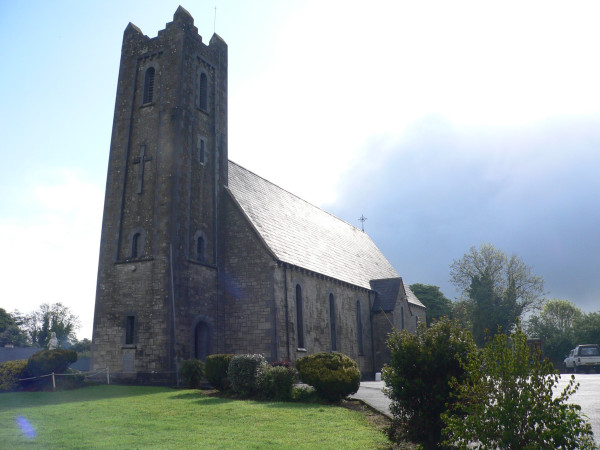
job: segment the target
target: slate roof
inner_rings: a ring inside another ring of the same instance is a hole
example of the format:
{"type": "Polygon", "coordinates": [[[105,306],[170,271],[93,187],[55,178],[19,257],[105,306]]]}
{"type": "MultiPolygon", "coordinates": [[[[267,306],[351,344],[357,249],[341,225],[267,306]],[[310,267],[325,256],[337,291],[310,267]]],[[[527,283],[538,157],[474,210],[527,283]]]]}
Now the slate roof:
{"type": "Polygon", "coordinates": [[[373,305],[373,311],[391,311],[395,308],[397,299],[406,296],[408,303],[422,307],[425,307],[400,277],[394,278],[371,280],[370,284],[372,289],[376,292],[375,299],[373,305]]]}
{"type": "Polygon", "coordinates": [[[364,288],[371,289],[370,280],[386,278],[397,278],[398,274],[367,234],[359,229],[290,193],[233,162],[229,161],[229,189],[234,199],[263,240],[269,250],[277,260],[364,288]]]}

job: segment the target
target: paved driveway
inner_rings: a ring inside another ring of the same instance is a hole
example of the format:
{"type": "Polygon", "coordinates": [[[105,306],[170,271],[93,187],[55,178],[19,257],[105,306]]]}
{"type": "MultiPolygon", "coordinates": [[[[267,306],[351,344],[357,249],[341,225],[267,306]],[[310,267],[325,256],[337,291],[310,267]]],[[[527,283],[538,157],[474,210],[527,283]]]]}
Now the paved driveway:
{"type": "MultiPolygon", "coordinates": [[[[583,413],[587,416],[592,426],[596,442],[600,442],[600,374],[576,374],[575,377],[580,386],[578,390],[570,399],[572,403],[576,403],[580,405],[583,413]]],[[[384,382],[361,382],[359,391],[351,397],[360,399],[387,415],[390,416],[389,408],[390,400],[383,393],[384,382]]],[[[570,375],[563,374],[558,385],[557,392],[562,391],[570,379],[570,375]]]]}

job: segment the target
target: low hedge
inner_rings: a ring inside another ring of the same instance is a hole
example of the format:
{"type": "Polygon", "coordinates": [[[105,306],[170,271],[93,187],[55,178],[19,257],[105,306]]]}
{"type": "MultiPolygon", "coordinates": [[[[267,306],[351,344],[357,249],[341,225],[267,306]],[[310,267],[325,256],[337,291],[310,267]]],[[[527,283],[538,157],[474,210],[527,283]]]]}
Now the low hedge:
{"type": "Polygon", "coordinates": [[[261,391],[266,398],[281,401],[288,401],[292,399],[292,389],[298,372],[292,367],[281,366],[268,366],[264,374],[261,383],[261,391]]]}
{"type": "Polygon", "coordinates": [[[214,354],[207,356],[205,364],[205,376],[209,383],[215,388],[221,391],[228,390],[231,386],[228,376],[228,370],[229,364],[234,355],[232,354],[214,354]]]}
{"type": "Polygon", "coordinates": [[[183,361],[182,365],[179,370],[182,383],[190,388],[197,389],[201,387],[202,380],[204,379],[204,374],[205,364],[201,360],[197,359],[191,359],[183,361]]]}
{"type": "Polygon", "coordinates": [[[18,380],[20,379],[27,378],[27,366],[28,360],[24,359],[9,361],[0,364],[0,392],[4,391],[5,392],[20,390],[22,386],[18,380]]]}
{"type": "Polygon", "coordinates": [[[335,352],[333,353],[319,353],[307,356],[297,360],[296,364],[299,374],[300,380],[309,385],[314,387],[318,394],[323,398],[330,401],[338,401],[353,393],[357,392],[360,385],[360,380],[361,374],[357,363],[349,357],[341,353],[335,352]]]}

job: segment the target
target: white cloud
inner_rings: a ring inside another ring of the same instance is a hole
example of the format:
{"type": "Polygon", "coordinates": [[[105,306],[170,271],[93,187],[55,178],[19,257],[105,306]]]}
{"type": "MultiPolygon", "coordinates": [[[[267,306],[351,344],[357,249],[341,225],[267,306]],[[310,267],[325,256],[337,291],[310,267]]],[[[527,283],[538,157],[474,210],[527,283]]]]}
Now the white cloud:
{"type": "Polygon", "coordinates": [[[61,302],[69,307],[82,321],[82,328],[79,333],[80,337],[91,337],[103,199],[103,192],[98,186],[86,179],[85,175],[75,170],[41,174],[42,180],[37,180],[22,189],[23,195],[18,202],[21,210],[26,207],[29,211],[26,221],[19,217],[4,217],[0,219],[0,244],[5,256],[0,262],[0,271],[5,278],[1,288],[2,307],[9,311],[18,309],[22,312],[30,312],[44,302],[61,302]]]}

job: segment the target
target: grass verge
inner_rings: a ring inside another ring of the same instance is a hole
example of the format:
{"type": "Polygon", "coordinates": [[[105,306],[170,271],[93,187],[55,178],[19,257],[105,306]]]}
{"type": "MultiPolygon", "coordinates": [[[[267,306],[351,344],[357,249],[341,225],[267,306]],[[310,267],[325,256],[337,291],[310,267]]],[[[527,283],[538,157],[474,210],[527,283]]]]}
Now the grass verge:
{"type": "Polygon", "coordinates": [[[63,448],[196,448],[200,447],[223,448],[385,448],[390,446],[385,434],[370,424],[361,412],[329,405],[246,401],[207,396],[196,390],[181,390],[166,388],[112,385],[89,387],[71,391],[0,394],[0,441],[4,448],[42,447],[63,448]]]}

